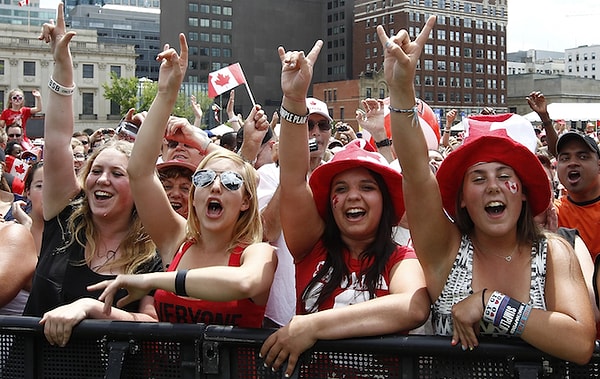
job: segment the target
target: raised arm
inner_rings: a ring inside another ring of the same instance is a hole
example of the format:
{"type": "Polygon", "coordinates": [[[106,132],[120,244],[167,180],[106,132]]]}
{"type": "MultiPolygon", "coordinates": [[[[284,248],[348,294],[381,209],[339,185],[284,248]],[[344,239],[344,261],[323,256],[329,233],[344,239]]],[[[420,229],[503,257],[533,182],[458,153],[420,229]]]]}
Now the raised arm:
{"type": "Polygon", "coordinates": [[[44,218],[48,220],[56,216],[80,190],[73,166],[73,156],[70,144],[74,128],[73,109],[73,101],[72,94],[75,86],[73,78],[73,64],[69,44],[76,33],[72,31],[66,32],[64,17],[64,6],[61,1],[58,6],[56,25],[49,23],[44,24],[39,39],[50,44],[51,51],[55,62],[52,76],[49,84],[48,107],[45,118],[44,155],[45,170],[43,192],[43,202],[44,218]]]}
{"type": "Polygon", "coordinates": [[[558,139],[558,135],[553,125],[552,119],[550,117],[547,108],[547,103],[545,98],[543,94],[538,91],[534,91],[526,98],[529,105],[531,109],[537,113],[540,118],[546,134],[548,150],[552,155],[552,156],[557,157],[557,153],[556,146],[558,139]]]}
{"type": "Polygon", "coordinates": [[[32,115],[42,111],[42,98],[40,93],[39,90],[33,90],[32,93],[35,99],[35,105],[30,111],[32,115]]]}
{"type": "Polygon", "coordinates": [[[170,114],[176,101],[180,86],[187,68],[187,58],[188,54],[187,43],[184,35],[180,33],[179,38],[181,51],[180,55],[166,44],[163,51],[157,56],[157,60],[162,61],[160,69],[158,85],[158,92],[151,106],[137,135],[128,165],[129,180],[137,211],[144,226],[157,246],[164,262],[170,262],[185,234],[185,220],[172,209],[167,196],[158,177],[155,173],[155,164],[160,152],[162,141],[170,114]]]}
{"type": "Polygon", "coordinates": [[[279,147],[280,159],[281,222],[287,245],[290,251],[296,260],[300,259],[308,253],[323,233],[324,227],[324,222],[319,215],[307,182],[307,177],[309,166],[308,130],[306,118],[300,119],[308,114],[306,103],[307,92],[312,78],[313,66],[324,43],[319,39],[306,57],[302,51],[287,51],[281,46],[278,50],[282,65],[281,82],[283,97],[280,113],[281,130],[279,147]]]}
{"type": "Polygon", "coordinates": [[[390,111],[393,145],[402,168],[405,205],[415,250],[422,264],[427,278],[440,278],[434,285],[427,284],[432,298],[437,298],[450,269],[460,241],[460,231],[449,221],[444,212],[441,197],[436,178],[430,169],[426,142],[417,118],[418,106],[415,100],[414,80],[416,65],[424,45],[435,24],[436,17],[431,16],[416,39],[412,42],[407,31],[403,29],[394,36],[388,37],[382,26],[378,26],[377,32],[384,47],[384,66],[385,76],[390,92],[390,111]]]}

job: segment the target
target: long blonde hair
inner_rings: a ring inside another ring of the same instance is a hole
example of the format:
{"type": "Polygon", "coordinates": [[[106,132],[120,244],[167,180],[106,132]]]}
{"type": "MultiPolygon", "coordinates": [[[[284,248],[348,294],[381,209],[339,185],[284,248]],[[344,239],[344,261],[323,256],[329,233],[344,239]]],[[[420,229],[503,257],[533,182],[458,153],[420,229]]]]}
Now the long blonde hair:
{"type": "MultiPolygon", "coordinates": [[[[240,173],[244,180],[243,189],[246,195],[249,199],[249,208],[241,212],[235,225],[233,235],[227,251],[230,251],[237,245],[247,246],[251,244],[261,242],[263,235],[262,224],[258,207],[257,191],[258,175],[254,167],[242,160],[237,154],[225,149],[221,149],[206,156],[199,164],[198,169],[205,168],[208,163],[212,160],[219,159],[229,159],[242,169],[240,173]]],[[[190,239],[201,240],[199,220],[194,205],[194,195],[196,187],[192,183],[192,188],[189,193],[189,212],[186,227],[186,239],[190,239]]]]}
{"type": "MultiPolygon", "coordinates": [[[[134,274],[144,264],[153,260],[156,255],[156,247],[149,236],[145,231],[134,205],[130,215],[130,226],[127,234],[117,248],[122,252],[117,259],[107,264],[106,268],[122,268],[126,274],[134,274]]],[[[67,226],[71,236],[67,246],[75,242],[84,247],[88,244],[90,248],[85,257],[85,263],[90,266],[96,246],[97,231],[93,222],[92,215],[87,197],[84,192],[73,204],[75,209],[69,218],[67,226]]],[[[126,141],[111,141],[94,150],[92,154],[81,169],[78,178],[80,187],[84,188],[86,179],[97,156],[103,151],[109,149],[114,149],[130,157],[133,144],[126,141]]]]}

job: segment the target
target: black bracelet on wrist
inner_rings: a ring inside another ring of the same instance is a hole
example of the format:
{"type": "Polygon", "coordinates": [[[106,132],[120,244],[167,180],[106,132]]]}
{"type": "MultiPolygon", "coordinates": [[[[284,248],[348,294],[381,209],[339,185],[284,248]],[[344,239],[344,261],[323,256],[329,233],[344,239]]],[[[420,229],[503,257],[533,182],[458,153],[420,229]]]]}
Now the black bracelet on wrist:
{"type": "Polygon", "coordinates": [[[443,129],[442,131],[442,135],[446,133],[451,133],[451,130],[443,129]]]}
{"type": "Polygon", "coordinates": [[[377,142],[377,140],[375,143],[377,148],[379,148],[387,146],[391,146],[392,144],[392,140],[388,138],[386,138],[382,140],[377,142]]]}
{"type": "Polygon", "coordinates": [[[175,291],[176,295],[186,297],[188,296],[185,286],[186,277],[189,270],[185,269],[183,270],[178,270],[176,275],[175,282],[175,291]]]}

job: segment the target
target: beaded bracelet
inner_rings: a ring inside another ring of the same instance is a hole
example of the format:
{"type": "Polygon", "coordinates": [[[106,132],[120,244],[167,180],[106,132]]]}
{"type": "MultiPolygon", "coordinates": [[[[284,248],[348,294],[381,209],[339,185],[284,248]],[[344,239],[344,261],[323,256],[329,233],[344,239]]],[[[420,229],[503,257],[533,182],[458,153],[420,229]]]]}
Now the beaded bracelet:
{"type": "Polygon", "coordinates": [[[70,96],[74,93],[75,87],[76,86],[70,87],[66,87],[58,83],[54,80],[52,76],[51,75],[48,83],[48,87],[54,92],[60,95],[65,96],[70,96]]]}
{"type": "Polygon", "coordinates": [[[403,114],[407,114],[409,117],[413,117],[412,118],[411,126],[415,127],[419,126],[418,115],[418,110],[417,105],[415,105],[411,108],[407,109],[403,109],[395,108],[390,105],[388,108],[391,112],[403,114]]]}

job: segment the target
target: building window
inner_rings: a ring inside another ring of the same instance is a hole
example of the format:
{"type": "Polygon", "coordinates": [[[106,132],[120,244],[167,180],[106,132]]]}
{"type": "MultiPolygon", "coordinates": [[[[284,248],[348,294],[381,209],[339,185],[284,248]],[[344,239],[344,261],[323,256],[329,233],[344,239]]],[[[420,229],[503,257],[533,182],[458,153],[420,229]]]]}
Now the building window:
{"type": "Polygon", "coordinates": [[[82,92],[82,114],[85,115],[93,115],[94,113],[94,97],[93,93],[88,92],[84,92],[83,94],[82,92]]]}
{"type": "Polygon", "coordinates": [[[209,42],[210,40],[210,34],[208,33],[200,33],[200,41],[205,42],[209,42]]]}
{"type": "Polygon", "coordinates": [[[222,43],[225,44],[231,44],[231,35],[227,34],[223,34],[225,35],[222,35],[222,43]]]}
{"type": "Polygon", "coordinates": [[[227,48],[223,48],[225,49],[222,49],[222,53],[223,57],[227,57],[228,58],[232,57],[232,50],[227,48]]]}
{"type": "Polygon", "coordinates": [[[197,13],[199,10],[198,4],[196,3],[189,3],[188,5],[188,9],[190,13],[197,13]]]}
{"type": "Polygon", "coordinates": [[[189,17],[188,20],[188,25],[192,27],[198,27],[199,23],[198,18],[193,17],[189,17]]]}
{"type": "Polygon", "coordinates": [[[222,24],[222,28],[227,30],[231,30],[232,28],[232,21],[223,21],[222,24]]]}
{"type": "Polygon", "coordinates": [[[198,39],[198,33],[196,32],[189,32],[188,37],[190,41],[197,41],[198,39]]]}
{"type": "Polygon", "coordinates": [[[111,65],[110,67],[110,71],[115,73],[118,78],[122,77],[121,76],[121,70],[122,70],[121,66],[111,65]]]}
{"type": "Polygon", "coordinates": [[[433,77],[431,76],[424,76],[424,85],[428,86],[432,86],[433,84],[433,77]]]}
{"type": "Polygon", "coordinates": [[[4,75],[5,73],[5,62],[4,60],[0,60],[0,75],[4,75]]]}
{"type": "Polygon", "coordinates": [[[365,97],[367,98],[371,98],[372,96],[372,89],[370,88],[366,88],[366,92],[365,97]]]}
{"type": "Polygon", "coordinates": [[[212,34],[212,42],[215,43],[221,43],[221,35],[219,34],[212,34]]]}
{"type": "Polygon", "coordinates": [[[221,50],[218,48],[212,48],[211,51],[211,56],[216,57],[220,57],[221,55],[221,50]]]}
{"type": "Polygon", "coordinates": [[[223,10],[223,15],[230,16],[232,16],[232,7],[225,6],[221,9],[223,10]]]}
{"type": "Polygon", "coordinates": [[[220,15],[222,13],[221,10],[221,6],[215,5],[214,4],[211,8],[211,13],[220,15]]]}
{"type": "Polygon", "coordinates": [[[29,61],[24,61],[23,64],[23,75],[26,76],[35,76],[36,74],[36,66],[35,62],[29,61]]]}
{"type": "Polygon", "coordinates": [[[207,5],[201,4],[200,7],[200,13],[208,13],[206,14],[210,13],[210,9],[209,5],[207,5]]]}
{"type": "Polygon", "coordinates": [[[210,27],[210,20],[208,19],[203,19],[205,18],[201,19],[200,20],[200,27],[210,27]]]}
{"type": "Polygon", "coordinates": [[[216,29],[220,29],[221,27],[221,20],[213,20],[215,19],[211,20],[211,27],[216,29]]]}
{"type": "Polygon", "coordinates": [[[83,64],[82,66],[82,70],[83,78],[87,78],[89,79],[94,78],[94,66],[91,64],[83,64]]]}

